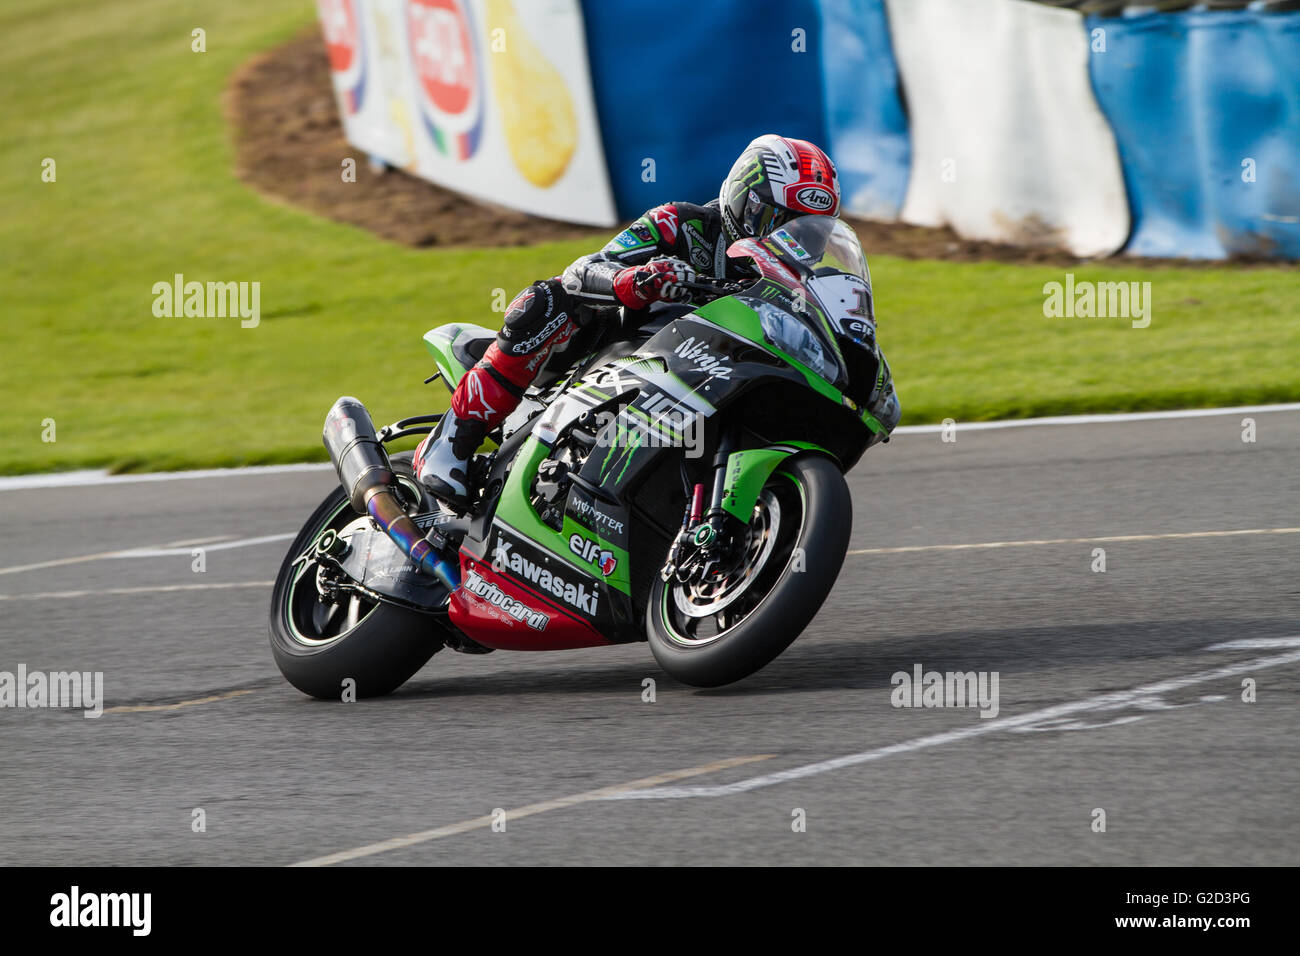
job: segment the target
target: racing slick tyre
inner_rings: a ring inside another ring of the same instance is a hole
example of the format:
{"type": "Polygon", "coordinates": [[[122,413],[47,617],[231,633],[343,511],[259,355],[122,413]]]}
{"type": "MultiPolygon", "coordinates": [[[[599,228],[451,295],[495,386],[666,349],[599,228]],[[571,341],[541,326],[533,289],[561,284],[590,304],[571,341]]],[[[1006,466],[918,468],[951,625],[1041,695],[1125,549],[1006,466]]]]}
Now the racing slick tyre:
{"type": "MultiPolygon", "coordinates": [[[[341,700],[350,679],[357,698],[387,695],[410,678],[442,647],[437,624],[430,616],[351,593],[339,593],[333,602],[323,597],[316,581],[320,566],[315,556],[315,543],[327,532],[338,532],[358,519],[342,487],[335,488],[315,511],[291,545],[275,581],[270,612],[270,642],[275,662],[288,682],[305,694],[322,699],[341,700]]],[[[409,453],[392,456],[392,467],[399,480],[414,481],[409,453]]]]}
{"type": "Polygon", "coordinates": [[[852,500],[843,475],[833,461],[818,455],[802,455],[781,463],[761,489],[743,545],[737,548],[731,565],[701,580],[663,582],[657,575],[648,602],[646,620],[648,639],[656,661],[671,677],[696,687],[714,687],[731,683],[758,671],[785,650],[813,619],[833,587],[847,551],[852,523],[852,500]]]}

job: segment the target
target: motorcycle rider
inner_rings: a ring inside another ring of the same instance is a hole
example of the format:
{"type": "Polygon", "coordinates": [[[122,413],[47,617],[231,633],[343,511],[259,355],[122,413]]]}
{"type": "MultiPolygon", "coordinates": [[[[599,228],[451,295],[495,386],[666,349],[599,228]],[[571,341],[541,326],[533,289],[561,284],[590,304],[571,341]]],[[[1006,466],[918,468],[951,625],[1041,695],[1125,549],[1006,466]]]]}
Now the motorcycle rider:
{"type": "Polygon", "coordinates": [[[452,395],[450,408],[435,432],[417,447],[414,458],[415,472],[430,493],[462,513],[470,504],[466,465],[487,434],[511,413],[550,356],[565,347],[577,328],[575,292],[583,294],[583,305],[608,300],[595,314],[607,316],[619,306],[642,310],[656,301],[676,301],[688,295],[685,285],[701,277],[736,278],[743,274],[741,261],[727,258],[726,249],[741,238],[767,235],[794,218],[811,214],[838,216],[841,190],[834,164],[822,149],[806,141],[767,134],[754,139],[736,161],[722,185],[719,197],[703,205],[677,201],[652,208],[596,253],[579,258],[558,277],[535,282],[517,295],[507,309],[502,329],[481,360],[462,378],[452,395]]]}

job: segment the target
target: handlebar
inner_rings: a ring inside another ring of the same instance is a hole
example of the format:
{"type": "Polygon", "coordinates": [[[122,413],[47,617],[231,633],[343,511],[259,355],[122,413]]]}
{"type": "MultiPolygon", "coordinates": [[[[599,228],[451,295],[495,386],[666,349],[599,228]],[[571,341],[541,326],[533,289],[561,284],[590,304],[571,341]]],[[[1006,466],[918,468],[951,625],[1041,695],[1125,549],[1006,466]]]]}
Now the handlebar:
{"type": "MultiPolygon", "coordinates": [[[[734,294],[744,289],[745,285],[731,280],[703,277],[699,277],[693,282],[678,284],[690,294],[686,297],[675,301],[689,304],[701,304],[716,298],[734,294]]],[[[571,297],[582,304],[598,307],[616,306],[620,303],[613,295],[590,293],[580,290],[567,290],[571,297]]]]}
{"type": "Polygon", "coordinates": [[[681,287],[690,292],[689,301],[696,303],[734,294],[740,291],[744,288],[743,284],[726,279],[699,277],[694,282],[680,283],[681,287]]]}

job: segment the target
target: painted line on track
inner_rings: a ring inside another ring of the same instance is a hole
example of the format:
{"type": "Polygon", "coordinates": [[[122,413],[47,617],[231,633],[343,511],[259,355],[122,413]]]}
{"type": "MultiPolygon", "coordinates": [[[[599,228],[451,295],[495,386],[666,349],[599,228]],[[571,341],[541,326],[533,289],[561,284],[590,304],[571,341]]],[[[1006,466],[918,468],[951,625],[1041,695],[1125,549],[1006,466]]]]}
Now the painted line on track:
{"type": "Polygon", "coordinates": [[[0,601],[27,600],[52,600],[88,597],[193,591],[251,588],[269,588],[274,585],[274,581],[250,581],[246,582],[220,582],[197,584],[160,585],[60,591],[28,594],[0,594],[0,601]]]}
{"type": "Polygon", "coordinates": [[[114,706],[104,709],[103,714],[157,712],[160,711],[172,711],[185,708],[232,699],[254,693],[255,689],[238,689],[219,694],[168,704],[143,704],[114,706]]]}
{"type": "Polygon", "coordinates": [[[321,472],[334,470],[330,463],[299,463],[295,464],[209,469],[198,469],[185,471],[112,474],[105,470],[84,470],[0,477],[0,491],[124,484],[151,482],[321,472]]]}
{"type": "Polygon", "coordinates": [[[599,798],[603,800],[670,799],[729,796],[905,754],[940,746],[1092,710],[1126,704],[1213,680],[1225,679],[1254,671],[1300,662],[1300,649],[1289,653],[1247,661],[1073,702],[1065,703],[1006,718],[996,718],[953,730],[759,776],[720,786],[667,787],[634,789],[599,798]]]}
{"type": "MultiPolygon", "coordinates": [[[[623,791],[666,783],[772,758],[771,753],[728,758],[704,765],[660,774],[643,779],[531,804],[505,812],[506,819],[511,820],[605,799],[623,791]]],[[[490,827],[495,819],[491,814],[476,818],[302,861],[291,865],[302,867],[315,867],[326,866],[405,848],[434,840],[490,827]]]]}
{"type": "Polygon", "coordinates": [[[903,546],[848,550],[847,555],[899,554],[917,552],[978,550],[1068,544],[1113,543],[1164,540],[1174,540],[1227,537],[1295,534],[1300,533],[1300,528],[1266,528],[1191,532],[1162,533],[1092,537],[1016,540],[992,542],[903,546]]]}
{"type": "Polygon", "coordinates": [[[1255,638],[1234,640],[1212,645],[1207,649],[1212,651],[1235,650],[1270,650],[1300,647],[1300,637],[1285,637],[1281,638],[1255,638]]]}
{"type": "MultiPolygon", "coordinates": [[[[141,558],[182,555],[189,556],[193,549],[193,543],[172,542],[162,545],[110,551],[1,568],[0,575],[4,575],[101,560],[109,560],[125,558],[141,558]]],[[[297,533],[285,533],[242,539],[204,546],[203,551],[226,550],[286,540],[295,537],[297,533]]]]}
{"type": "MultiPolygon", "coordinates": [[[[157,548],[142,548],[119,551],[108,556],[113,559],[142,558],[172,556],[191,556],[193,546],[164,546],[157,548]]],[[[296,537],[296,533],[290,532],[243,539],[204,546],[202,550],[206,552],[225,550],[287,540],[296,537]]]]}
{"type": "MultiPolygon", "coordinates": [[[[1127,413],[1074,415],[978,422],[968,422],[956,421],[954,427],[957,432],[1043,426],[1067,426],[1198,418],[1242,414],[1261,414],[1275,412],[1300,411],[1300,403],[1285,403],[1281,404],[1127,413]]],[[[941,424],[930,424],[897,427],[892,434],[937,434],[944,432],[945,426],[941,424]]]]}
{"type": "MultiPolygon", "coordinates": [[[[334,467],[328,463],[301,463],[294,464],[130,474],[111,474],[104,470],[85,470],[0,477],[0,491],[103,485],[301,473],[328,472],[334,467]]],[[[1300,411],[1300,403],[1273,404],[1128,413],[1075,415],[977,422],[956,422],[958,432],[1041,426],[1064,426],[1183,419],[1242,414],[1260,414],[1300,411]]],[[[892,434],[933,434],[942,432],[945,426],[936,424],[897,427],[892,434]]]]}
{"type": "MultiPolygon", "coordinates": [[[[1182,540],[1244,536],[1262,536],[1300,534],[1300,527],[1200,531],[1090,537],[1011,540],[1007,541],[899,546],[849,550],[846,555],[881,555],[919,552],[981,550],[1068,544],[1116,543],[1167,540],[1182,540]]],[[[0,569],[2,575],[100,560],[190,555],[193,548],[188,545],[179,547],[171,545],[130,549],[59,559],[0,569]]],[[[206,545],[204,551],[217,551],[282,541],[295,537],[295,533],[284,533],[206,545]]],[[[34,597],[84,596],[94,594],[137,593],[130,589],[108,589],[97,591],[50,592],[44,595],[0,595],[0,600],[34,597]]],[[[219,585],[178,585],[162,587],[142,588],[138,592],[197,589],[219,585]]],[[[220,586],[260,586],[260,582],[220,586]]]]}

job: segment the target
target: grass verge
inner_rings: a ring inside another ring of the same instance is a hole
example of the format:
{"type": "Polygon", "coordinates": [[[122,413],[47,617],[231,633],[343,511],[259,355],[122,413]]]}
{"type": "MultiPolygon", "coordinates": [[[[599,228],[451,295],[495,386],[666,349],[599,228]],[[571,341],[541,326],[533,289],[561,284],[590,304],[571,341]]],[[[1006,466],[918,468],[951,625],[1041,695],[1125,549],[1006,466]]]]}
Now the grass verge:
{"type": "MultiPolygon", "coordinates": [[[[491,306],[533,279],[553,274],[592,245],[584,240],[499,250],[411,250],[280,205],[252,193],[234,178],[221,102],[227,78],[246,58],[293,35],[315,15],[304,0],[266,0],[257,4],[160,0],[10,0],[0,8],[0,71],[11,83],[0,134],[0,298],[4,345],[0,371],[0,474],[84,467],[148,470],[324,459],[318,433],[326,409],[339,394],[357,394],[381,420],[443,407],[446,390],[420,384],[432,368],[418,339],[427,328],[449,321],[499,322],[491,306]],[[243,329],[238,319],[155,318],[152,287],[178,273],[195,280],[260,282],[261,322],[243,329]],[[205,30],[207,53],[190,50],[195,28],[205,30]],[[46,157],[56,161],[56,182],[41,181],[46,157]]],[[[961,264],[873,258],[882,344],[892,360],[907,423],[1283,401],[1300,398],[1300,269],[1139,268],[1112,264],[1074,268],[1076,280],[1152,282],[1151,327],[1134,330],[1126,319],[1045,319],[1043,284],[1064,279],[1064,268],[990,262],[961,264]]]]}

